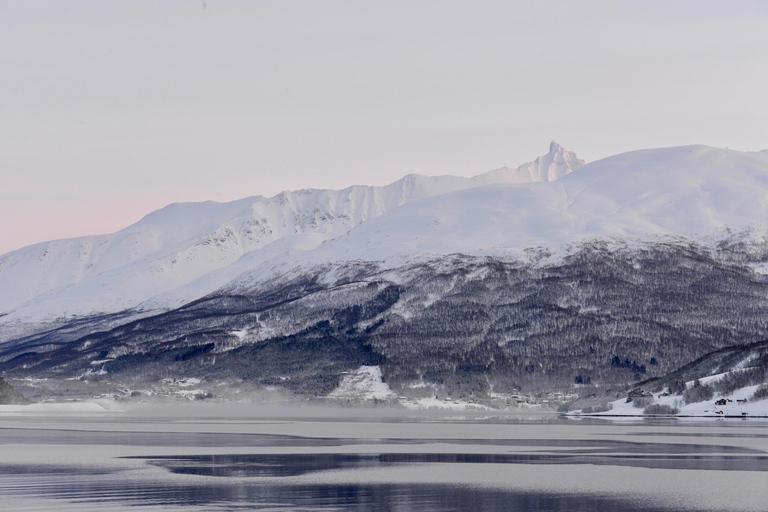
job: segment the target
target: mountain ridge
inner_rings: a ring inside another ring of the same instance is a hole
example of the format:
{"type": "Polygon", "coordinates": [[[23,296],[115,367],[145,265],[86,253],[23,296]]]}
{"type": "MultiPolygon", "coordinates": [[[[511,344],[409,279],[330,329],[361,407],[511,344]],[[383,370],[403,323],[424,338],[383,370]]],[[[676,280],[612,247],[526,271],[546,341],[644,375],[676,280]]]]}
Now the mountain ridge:
{"type": "MultiPolygon", "coordinates": [[[[224,284],[214,277],[229,274],[217,271],[236,263],[244,256],[284,239],[283,244],[294,250],[306,250],[347,231],[354,226],[411,202],[465,188],[481,186],[499,180],[510,182],[546,177],[530,171],[535,168],[563,176],[584,163],[556,143],[551,143],[549,154],[514,169],[474,178],[410,175],[383,187],[355,185],[341,190],[306,189],[282,192],[271,197],[255,196],[229,202],[174,203],[148,214],[132,225],[112,234],[57,240],[33,245],[0,256],[0,298],[0,312],[9,314],[7,318],[35,319],[118,311],[146,303],[156,307],[172,307],[205,294],[224,284]],[[187,285],[213,272],[210,284],[201,283],[201,291],[187,285]],[[183,287],[178,298],[172,292],[183,287]],[[169,304],[162,301],[165,296],[171,297],[169,304]]],[[[240,263],[247,266],[248,258],[240,263]]]]}
{"type": "Polygon", "coordinates": [[[360,225],[283,265],[308,267],[342,261],[368,261],[385,262],[385,267],[393,267],[417,258],[426,259],[454,253],[514,257],[524,257],[525,252],[534,248],[563,256],[569,247],[592,239],[645,242],[687,240],[713,246],[726,239],[763,241],[768,232],[768,160],[765,155],[698,146],[686,146],[626,153],[591,163],[555,182],[513,185],[497,184],[492,186],[453,192],[407,205],[360,225]]]}

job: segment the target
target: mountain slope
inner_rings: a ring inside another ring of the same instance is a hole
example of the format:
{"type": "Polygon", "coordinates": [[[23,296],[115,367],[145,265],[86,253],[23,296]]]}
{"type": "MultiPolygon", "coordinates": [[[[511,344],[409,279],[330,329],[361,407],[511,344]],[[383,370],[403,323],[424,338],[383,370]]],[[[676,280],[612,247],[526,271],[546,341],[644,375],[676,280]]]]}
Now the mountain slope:
{"type": "Polygon", "coordinates": [[[563,411],[579,411],[599,415],[635,416],[642,414],[653,414],[713,417],[742,417],[747,416],[768,417],[768,341],[762,340],[752,343],[724,347],[708,353],[665,375],[635,383],[630,389],[604,390],[603,398],[593,397],[562,406],[563,411]]]}
{"type": "MultiPolygon", "coordinates": [[[[562,253],[563,247],[591,239],[656,241],[681,238],[711,245],[734,234],[749,235],[760,242],[768,233],[768,156],[764,153],[747,153],[701,146],[631,152],[592,163],[555,182],[514,185],[496,185],[446,194],[404,206],[363,224],[309,252],[285,262],[285,267],[360,260],[382,262],[387,268],[417,259],[427,259],[446,254],[502,255],[519,257],[531,248],[542,248],[553,253],[562,253]]],[[[254,273],[243,281],[256,278],[254,273]]]]}
{"type": "Polygon", "coordinates": [[[472,178],[411,175],[384,187],[355,186],[342,190],[304,190],[283,192],[271,198],[253,197],[227,203],[214,202],[173,204],[150,214],[132,226],[113,234],[54,241],[38,244],[0,256],[0,313],[15,313],[8,318],[35,319],[118,311],[134,307],[147,300],[147,308],[177,306],[213,291],[244,271],[287,250],[307,250],[360,224],[410,202],[454,191],[498,182],[517,183],[558,178],[583,165],[573,154],[552,142],[550,153],[516,169],[501,169],[472,178]]]}
{"type": "Polygon", "coordinates": [[[666,244],[619,248],[597,243],[585,245],[558,261],[547,264],[454,255],[383,271],[364,261],[314,269],[290,276],[282,275],[230,291],[226,289],[172,311],[103,327],[98,319],[15,340],[0,346],[0,371],[18,377],[80,378],[92,382],[156,382],[162,378],[195,377],[210,382],[246,382],[311,395],[330,393],[347,373],[365,365],[380,365],[387,383],[398,395],[480,397],[492,393],[512,393],[514,389],[539,390],[567,389],[577,384],[615,385],[660,376],[715,349],[751,343],[767,337],[768,278],[752,273],[742,252],[711,253],[709,249],[692,245],[666,244]]]}

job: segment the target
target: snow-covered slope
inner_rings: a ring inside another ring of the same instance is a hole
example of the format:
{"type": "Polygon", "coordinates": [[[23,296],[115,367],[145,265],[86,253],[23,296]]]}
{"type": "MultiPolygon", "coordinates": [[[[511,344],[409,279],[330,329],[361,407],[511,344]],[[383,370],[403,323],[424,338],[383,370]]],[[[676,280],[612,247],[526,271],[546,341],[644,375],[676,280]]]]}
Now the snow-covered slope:
{"type": "Polygon", "coordinates": [[[724,348],[712,352],[663,377],[645,382],[644,387],[640,387],[614,401],[589,399],[569,405],[570,414],[590,414],[600,416],[636,416],[646,414],[657,414],[702,417],[768,417],[768,342],[761,341],[745,346],[724,348]],[[593,405],[592,411],[583,409],[593,405]],[[599,404],[596,411],[593,406],[599,404]]]}
{"type": "Polygon", "coordinates": [[[329,398],[339,400],[391,400],[396,398],[396,395],[383,380],[381,369],[377,366],[362,366],[355,371],[345,375],[340,384],[334,391],[327,395],[329,398]]]}
{"type": "Polygon", "coordinates": [[[146,307],[173,307],[200,297],[222,286],[238,275],[273,257],[310,249],[349,230],[353,227],[413,201],[492,183],[519,183],[556,179],[582,166],[583,162],[554,142],[548,154],[516,169],[504,168],[471,178],[411,175],[384,187],[355,186],[342,190],[311,190],[287,191],[270,198],[252,197],[227,203],[214,202],[173,204],[150,214],[132,226],[113,234],[52,241],[34,245],[0,256],[0,313],[12,313],[3,319],[38,319],[124,310],[145,303],[146,307]]]}
{"type": "Polygon", "coordinates": [[[631,152],[592,163],[556,182],[515,185],[500,184],[447,194],[404,206],[363,224],[286,264],[303,266],[332,262],[360,260],[386,262],[386,266],[395,266],[408,261],[455,253],[476,255],[517,253],[533,247],[544,247],[556,252],[565,246],[589,239],[634,240],[658,240],[662,238],[684,238],[703,243],[719,240],[732,234],[750,233],[759,239],[768,234],[768,154],[757,152],[751,153],[700,146],[692,146],[631,152]]]}
{"type": "Polygon", "coordinates": [[[384,262],[385,268],[455,253],[515,256],[541,246],[561,255],[565,247],[590,239],[644,241],[674,238],[710,243],[747,232],[756,240],[764,240],[768,232],[768,154],[695,146],[636,151],[619,155],[581,167],[582,162],[553,142],[549,154],[516,169],[501,169],[472,178],[409,176],[384,187],[355,186],[340,191],[308,190],[281,193],[271,198],[254,197],[228,203],[173,204],[152,214],[116,234],[48,242],[0,256],[0,312],[13,312],[2,319],[39,319],[67,315],[117,311],[143,304],[144,308],[177,307],[226,286],[231,290],[274,276],[276,272],[305,269],[322,264],[361,261],[384,262]]]}

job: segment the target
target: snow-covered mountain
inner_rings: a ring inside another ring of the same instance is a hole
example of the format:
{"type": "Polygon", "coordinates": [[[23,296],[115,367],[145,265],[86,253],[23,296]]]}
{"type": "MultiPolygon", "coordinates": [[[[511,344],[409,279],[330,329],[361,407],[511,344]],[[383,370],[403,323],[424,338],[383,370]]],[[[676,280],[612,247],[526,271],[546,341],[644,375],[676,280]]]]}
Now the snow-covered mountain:
{"type": "Polygon", "coordinates": [[[762,235],[768,234],[768,157],[763,153],[747,153],[701,146],[632,152],[593,163],[557,182],[514,186],[505,185],[462,191],[406,206],[383,217],[362,225],[323,247],[327,257],[356,259],[389,260],[399,254],[432,252],[438,254],[460,253],[475,254],[482,252],[543,246],[552,249],[589,238],[654,239],[661,237],[683,237],[698,241],[730,231],[739,232],[750,229],[762,235]]]}
{"type": "Polygon", "coordinates": [[[520,254],[535,247],[562,254],[564,246],[588,239],[653,240],[669,236],[703,241],[749,230],[759,238],[768,232],[768,154],[696,146],[637,151],[618,155],[585,166],[576,156],[553,141],[549,153],[515,169],[501,168],[472,178],[411,175],[384,187],[355,186],[342,190],[311,190],[287,191],[270,198],[252,197],[227,203],[214,202],[174,204],[154,212],[118,233],[41,243],[0,256],[0,313],[9,313],[3,320],[35,320],[124,310],[129,308],[158,309],[174,308],[208,294],[235,281],[252,282],[281,269],[358,260],[381,262],[392,268],[406,261],[454,253],[474,255],[520,254]]]}
{"type": "Polygon", "coordinates": [[[41,332],[12,335],[0,348],[0,369],[9,375],[150,380],[184,375],[216,382],[247,382],[312,395],[333,393],[349,372],[376,365],[396,395],[478,397],[521,389],[551,389],[593,383],[608,386],[661,376],[713,351],[760,342],[768,333],[768,154],[696,146],[636,151],[593,162],[551,183],[530,180],[558,175],[558,165],[568,165],[565,151],[553,144],[553,155],[525,168],[497,174],[523,176],[525,183],[493,183],[483,186],[479,179],[409,177],[382,189],[354,187],[341,192],[307,191],[220,205],[177,205],[141,220],[138,233],[157,232],[152,251],[137,243],[136,256],[125,265],[130,229],[114,235],[115,256],[106,245],[95,264],[107,269],[22,305],[18,312],[38,312],[90,292],[103,301],[164,276],[144,262],[167,264],[164,295],[153,288],[145,306],[158,305],[159,310],[80,318],[41,332]],[[178,271],[197,265],[199,274],[178,271]],[[178,287],[181,274],[191,281],[178,287]],[[190,229],[188,218],[200,219],[190,229]]]}
{"type": "Polygon", "coordinates": [[[630,152],[588,164],[578,171],[554,182],[510,185],[502,184],[444,194],[404,206],[360,225],[311,251],[289,258],[275,258],[269,265],[239,277],[236,282],[246,287],[276,272],[347,262],[373,261],[383,269],[453,254],[522,258],[533,249],[563,256],[569,247],[588,240],[615,241],[623,244],[672,240],[710,245],[729,238],[749,236],[756,242],[768,239],[768,155],[764,152],[744,152],[700,146],[688,146],[630,152]]]}
{"type": "Polygon", "coordinates": [[[409,175],[387,186],[354,186],[341,190],[311,190],[285,191],[269,199],[259,196],[226,203],[213,202],[173,204],[150,214],[135,224],[114,234],[82,237],[41,243],[0,256],[0,313],[11,313],[4,318],[34,320],[125,310],[143,303],[145,308],[175,307],[214,291],[238,275],[274,257],[315,248],[323,241],[332,239],[367,221],[411,202],[460,190],[496,183],[522,183],[557,179],[581,167],[585,163],[553,141],[548,154],[515,169],[503,168],[473,177],[409,175]]]}

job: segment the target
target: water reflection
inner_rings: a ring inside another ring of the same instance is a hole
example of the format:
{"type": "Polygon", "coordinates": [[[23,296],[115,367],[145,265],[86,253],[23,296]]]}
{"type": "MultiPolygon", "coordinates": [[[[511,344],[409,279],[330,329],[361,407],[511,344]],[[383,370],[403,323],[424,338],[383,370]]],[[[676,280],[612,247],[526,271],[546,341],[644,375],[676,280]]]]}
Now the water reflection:
{"type": "Polygon", "coordinates": [[[768,456],[700,455],[654,454],[637,455],[629,454],[595,455],[579,453],[531,454],[410,453],[356,454],[324,454],[277,454],[199,455],[152,457],[150,463],[175,473],[216,477],[289,477],[330,470],[376,468],[405,464],[576,464],[611,465],[649,468],[713,470],[768,471],[768,456]]]}
{"type": "MultiPolygon", "coordinates": [[[[233,511],[237,510],[348,511],[370,512],[407,511],[435,512],[440,511],[574,511],[612,512],[619,510],[634,512],[655,510],[647,505],[597,496],[503,491],[444,485],[396,485],[392,484],[348,485],[267,485],[260,483],[239,481],[235,484],[176,485],[131,483],[114,478],[106,479],[80,478],[75,473],[52,481],[42,474],[35,480],[15,481],[17,493],[73,503],[80,512],[101,511],[139,507],[164,507],[188,510],[212,510],[233,511]]],[[[13,496],[14,490],[11,479],[0,485],[0,494],[13,496]]]]}
{"type": "MultiPolygon", "coordinates": [[[[647,502],[669,478],[665,499],[683,495],[685,500],[664,502],[664,510],[692,507],[684,502],[702,491],[685,486],[702,478],[722,486],[728,503],[739,504],[739,498],[765,494],[761,471],[768,471],[768,453],[757,448],[764,447],[765,431],[720,431],[662,428],[647,432],[597,429],[572,431],[567,424],[537,439],[535,429],[522,429],[520,439],[477,439],[457,437],[462,432],[479,437],[489,431],[461,429],[439,431],[454,438],[363,438],[373,433],[361,424],[360,438],[306,437],[257,433],[207,433],[162,431],[164,424],[150,425],[154,431],[107,431],[66,429],[0,428],[0,510],[47,510],[87,512],[131,509],[219,510],[392,511],[569,511],[662,510],[647,502]],[[581,473],[634,475],[630,482],[617,481],[608,490],[586,479],[580,488],[555,485],[581,473]],[[714,437],[755,440],[718,446],[696,438],[714,437]],[[654,486],[632,485],[639,473],[645,476],[661,474],[654,486]],[[519,477],[534,472],[536,481],[525,490],[517,489],[519,477]],[[78,453],[83,445],[91,445],[88,452],[92,465],[78,463],[78,453]],[[47,464],[27,464],[27,448],[45,455],[34,459],[47,464]],[[493,489],[483,488],[485,475],[501,475],[493,489]],[[640,471],[634,468],[660,468],[678,471],[668,473],[640,471]],[[679,443],[664,441],[654,436],[678,436],[679,443]],[[14,461],[3,457],[4,449],[18,454],[14,461]],[[352,478],[357,470],[368,470],[365,478],[352,478]],[[581,494],[561,494],[564,488],[580,490],[581,494]],[[416,478],[402,479],[404,469],[416,478]],[[448,484],[458,481],[468,483],[462,487],[448,484]],[[585,465],[604,467],[592,472],[585,465]],[[269,450],[272,454],[242,453],[269,450]],[[329,484],[309,484],[322,480],[334,482],[329,484]],[[50,500],[40,506],[35,500],[50,500]],[[434,480],[436,484],[419,483],[434,480]]],[[[317,434],[314,424],[304,430],[317,434]]],[[[120,429],[131,428],[120,422],[120,429]]]]}
{"type": "MultiPolygon", "coordinates": [[[[0,444],[120,445],[124,446],[165,447],[330,447],[362,445],[414,445],[439,444],[579,449],[579,453],[631,453],[704,454],[722,453],[735,454],[764,454],[762,451],[736,446],[721,446],[686,443],[665,443],[633,442],[605,439],[484,439],[462,438],[392,438],[384,439],[358,438],[306,437],[269,434],[197,432],[133,432],[16,428],[0,428],[0,444]]],[[[697,434],[641,433],[646,436],[714,437],[727,437],[727,434],[697,434]]],[[[760,437],[760,434],[741,434],[741,437],[760,437]]]]}

